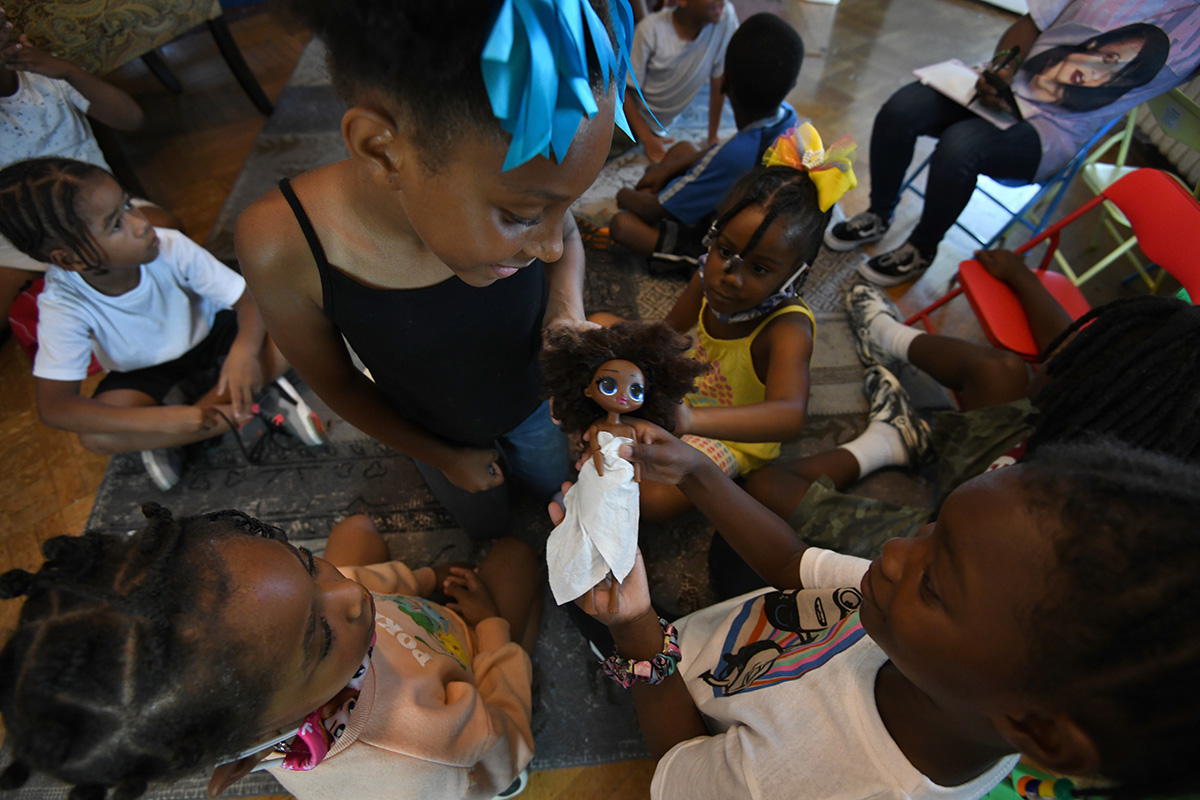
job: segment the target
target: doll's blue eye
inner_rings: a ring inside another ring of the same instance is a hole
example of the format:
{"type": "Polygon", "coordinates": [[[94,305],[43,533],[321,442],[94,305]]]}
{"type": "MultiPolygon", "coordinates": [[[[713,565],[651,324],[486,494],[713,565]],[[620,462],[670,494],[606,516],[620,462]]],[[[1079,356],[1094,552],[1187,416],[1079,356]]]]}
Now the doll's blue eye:
{"type": "Polygon", "coordinates": [[[631,399],[636,402],[642,401],[644,394],[644,388],[642,384],[638,383],[633,383],[630,387],[628,392],[631,399]]]}
{"type": "Polygon", "coordinates": [[[612,377],[607,376],[596,379],[596,385],[600,392],[606,396],[612,396],[616,394],[618,389],[618,385],[616,379],[612,377]]]}

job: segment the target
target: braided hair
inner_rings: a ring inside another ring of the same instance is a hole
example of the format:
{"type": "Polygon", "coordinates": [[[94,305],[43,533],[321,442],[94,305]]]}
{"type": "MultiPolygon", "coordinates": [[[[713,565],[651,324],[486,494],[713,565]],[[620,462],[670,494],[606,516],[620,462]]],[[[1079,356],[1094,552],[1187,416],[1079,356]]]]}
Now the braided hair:
{"type": "Polygon", "coordinates": [[[571,434],[582,433],[604,413],[594,401],[583,394],[601,364],[611,360],[627,360],[637,365],[646,380],[646,398],[642,407],[629,415],[644,418],[669,430],[674,428],[676,406],[694,386],[695,379],[709,369],[709,365],[687,356],[691,343],[666,323],[624,321],[607,328],[590,329],[582,332],[569,329],[559,329],[548,332],[540,358],[543,375],[543,397],[553,398],[555,416],[560,420],[564,431],[571,434]]]}
{"type": "MultiPolygon", "coordinates": [[[[373,101],[379,94],[400,104],[412,124],[407,128],[428,167],[434,170],[440,165],[448,144],[471,132],[501,139],[505,136],[490,106],[480,64],[482,51],[500,7],[500,0],[405,0],[401,3],[376,0],[286,0],[287,10],[325,43],[330,74],[336,91],[348,105],[373,101]]],[[[616,37],[608,0],[590,0],[615,47],[616,37]]],[[[588,54],[589,78],[593,91],[603,94],[606,90],[598,59],[589,47],[588,54]]]]}
{"type": "Polygon", "coordinates": [[[1200,538],[1194,529],[1200,516],[1200,468],[1194,463],[1134,448],[1113,438],[1090,442],[1047,445],[1024,461],[1021,480],[1035,509],[1044,510],[1062,526],[1052,534],[1056,562],[1043,599],[1034,605],[1029,621],[1028,651],[1033,657],[1020,681],[1034,692],[1063,701],[1071,718],[1091,737],[1099,750],[1102,776],[1112,783],[1098,793],[1121,798],[1192,795],[1200,790],[1200,772],[1193,759],[1200,746],[1200,582],[1200,538]]]}
{"type": "Polygon", "coordinates": [[[1188,458],[1200,457],[1200,309],[1174,298],[1150,296],[1119,300],[1093,310],[1078,319],[1046,349],[1050,354],[1073,335],[1046,363],[1046,375],[1051,379],[1033,400],[1039,411],[1036,429],[1028,442],[1031,450],[1046,442],[1068,440],[1086,434],[1106,434],[1147,449],[1188,458]]]}
{"type": "Polygon", "coordinates": [[[149,502],[142,509],[149,523],[130,537],[93,532],[50,539],[42,546],[46,560],[36,574],[17,569],[0,575],[0,598],[25,597],[17,630],[0,653],[0,709],[16,761],[0,777],[0,788],[16,788],[35,768],[75,785],[70,800],[101,800],[111,788],[113,800],[132,800],[144,792],[149,781],[176,778],[205,768],[252,745],[271,693],[268,669],[243,663],[236,637],[220,623],[221,599],[229,590],[214,544],[225,538],[244,533],[282,539],[282,532],[232,511],[174,520],[168,510],[149,502]]]}
{"type": "MultiPolygon", "coordinates": [[[[805,172],[788,166],[779,165],[767,167],[757,167],[738,180],[726,195],[712,229],[719,232],[735,217],[748,207],[762,208],[764,215],[763,220],[739,255],[745,258],[753,251],[772,224],[778,219],[786,228],[787,236],[794,244],[799,264],[812,265],[820,249],[823,233],[828,224],[832,210],[822,213],[818,203],[817,188],[805,172]]],[[[798,291],[802,286],[805,276],[801,276],[795,286],[798,291]]]]}
{"type": "Polygon", "coordinates": [[[112,176],[105,170],[93,164],[59,157],[44,157],[17,162],[0,170],[0,231],[23,253],[36,261],[49,262],[51,250],[63,247],[70,249],[88,268],[102,267],[103,255],[78,212],[81,191],[94,185],[99,178],[112,176]]]}

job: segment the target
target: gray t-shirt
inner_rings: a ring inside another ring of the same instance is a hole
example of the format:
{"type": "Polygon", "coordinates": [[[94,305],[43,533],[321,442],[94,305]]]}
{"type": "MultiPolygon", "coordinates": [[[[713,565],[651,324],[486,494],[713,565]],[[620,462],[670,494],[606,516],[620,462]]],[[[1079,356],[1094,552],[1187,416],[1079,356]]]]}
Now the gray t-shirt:
{"type": "MultiPolygon", "coordinates": [[[[674,9],[669,7],[645,17],[636,27],[631,48],[631,65],[646,102],[664,128],[694,99],[702,87],[712,80],[723,76],[726,49],[738,22],[733,6],[727,3],[718,22],[704,26],[694,41],[682,40],[675,30],[672,18],[674,9]]],[[[639,111],[650,128],[658,128],[645,109],[639,106],[639,111]]],[[[633,86],[632,76],[627,85],[633,86]]]]}

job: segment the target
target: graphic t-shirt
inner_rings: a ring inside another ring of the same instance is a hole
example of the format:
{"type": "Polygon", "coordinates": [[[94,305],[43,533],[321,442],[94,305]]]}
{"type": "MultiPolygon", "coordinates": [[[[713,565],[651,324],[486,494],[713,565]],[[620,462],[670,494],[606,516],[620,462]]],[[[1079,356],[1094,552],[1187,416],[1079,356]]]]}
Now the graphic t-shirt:
{"type": "Polygon", "coordinates": [[[1177,0],[1029,0],[1030,15],[1041,32],[1013,80],[1014,93],[1036,105],[1038,112],[1027,117],[1041,139],[1042,155],[1036,179],[1042,180],[1062,167],[1100,126],[1143,102],[1186,81],[1200,63],[1200,3],[1177,0]]]}

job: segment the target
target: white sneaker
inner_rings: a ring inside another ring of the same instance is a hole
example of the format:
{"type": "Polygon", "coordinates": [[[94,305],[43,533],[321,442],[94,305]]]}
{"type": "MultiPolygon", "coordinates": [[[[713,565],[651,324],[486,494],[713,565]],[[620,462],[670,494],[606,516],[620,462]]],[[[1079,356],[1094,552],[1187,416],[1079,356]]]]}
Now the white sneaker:
{"type": "Polygon", "coordinates": [[[169,490],[179,483],[184,471],[185,461],[182,448],[177,447],[141,451],[141,458],[147,473],[157,488],[164,492],[169,490]]]}
{"type": "Polygon", "coordinates": [[[494,800],[507,800],[521,794],[528,785],[529,777],[528,769],[526,768],[521,772],[510,786],[502,792],[495,796],[494,800]]]}
{"type": "Polygon", "coordinates": [[[306,445],[320,445],[326,443],[326,438],[321,421],[303,399],[293,385],[285,378],[281,376],[264,389],[257,402],[259,414],[276,427],[285,429],[306,445]]]}

